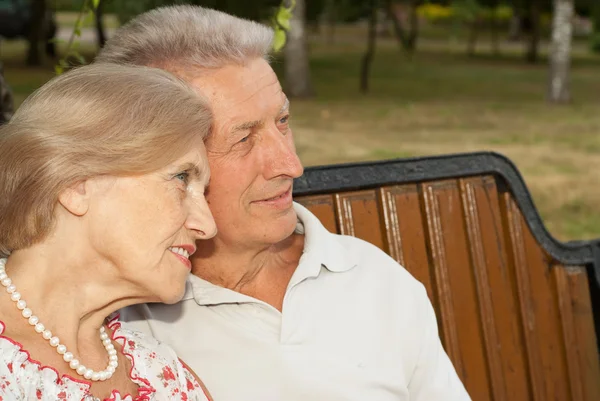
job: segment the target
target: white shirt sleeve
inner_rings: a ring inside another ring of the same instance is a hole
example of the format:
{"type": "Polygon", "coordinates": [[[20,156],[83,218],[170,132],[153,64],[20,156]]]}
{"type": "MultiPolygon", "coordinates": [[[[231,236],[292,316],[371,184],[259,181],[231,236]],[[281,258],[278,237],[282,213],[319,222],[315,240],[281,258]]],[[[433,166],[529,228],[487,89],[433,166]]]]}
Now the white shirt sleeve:
{"type": "Polygon", "coordinates": [[[436,318],[434,310],[424,288],[422,288],[419,304],[420,314],[424,320],[424,324],[421,347],[416,366],[408,386],[411,401],[429,401],[433,400],[456,401],[470,401],[471,399],[458,376],[452,363],[444,350],[439,337],[436,318]]]}

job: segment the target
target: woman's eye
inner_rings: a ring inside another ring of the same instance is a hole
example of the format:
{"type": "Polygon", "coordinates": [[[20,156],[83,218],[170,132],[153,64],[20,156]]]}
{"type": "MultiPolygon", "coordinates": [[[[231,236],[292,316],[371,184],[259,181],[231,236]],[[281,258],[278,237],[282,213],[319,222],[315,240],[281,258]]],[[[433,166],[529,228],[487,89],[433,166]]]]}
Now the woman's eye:
{"type": "Polygon", "coordinates": [[[183,183],[188,184],[189,180],[189,173],[187,172],[181,172],[174,176],[174,178],[175,178],[182,181],[183,183]]]}

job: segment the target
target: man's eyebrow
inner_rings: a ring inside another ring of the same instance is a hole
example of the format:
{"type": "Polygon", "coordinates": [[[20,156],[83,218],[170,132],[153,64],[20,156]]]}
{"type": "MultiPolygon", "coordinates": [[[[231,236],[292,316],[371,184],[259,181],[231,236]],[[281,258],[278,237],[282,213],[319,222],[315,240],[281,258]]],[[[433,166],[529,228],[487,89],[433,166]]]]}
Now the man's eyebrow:
{"type": "Polygon", "coordinates": [[[234,133],[251,129],[260,126],[263,122],[259,120],[255,120],[253,121],[248,121],[235,126],[232,130],[231,132],[234,133]]]}
{"type": "Polygon", "coordinates": [[[279,114],[281,114],[288,110],[290,105],[289,99],[286,97],[283,105],[280,110],[279,114]]]}
{"type": "MultiPolygon", "coordinates": [[[[234,127],[230,133],[234,133],[251,129],[261,126],[264,123],[260,120],[255,120],[253,121],[248,121],[235,126],[234,127]]],[[[286,97],[284,102],[278,114],[281,114],[288,110],[290,105],[289,99],[286,97]]]]}

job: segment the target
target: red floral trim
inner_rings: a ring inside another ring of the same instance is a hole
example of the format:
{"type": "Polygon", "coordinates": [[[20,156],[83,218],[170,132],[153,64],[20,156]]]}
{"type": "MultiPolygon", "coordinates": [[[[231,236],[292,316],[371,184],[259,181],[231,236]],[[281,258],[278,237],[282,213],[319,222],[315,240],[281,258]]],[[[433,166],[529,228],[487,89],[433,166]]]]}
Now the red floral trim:
{"type": "MultiPolygon", "coordinates": [[[[125,399],[128,395],[135,401],[150,401],[149,395],[156,392],[156,391],[151,385],[148,380],[140,377],[136,373],[134,376],[135,362],[133,355],[125,350],[125,347],[129,345],[125,337],[117,335],[117,331],[121,329],[121,324],[118,320],[120,315],[117,313],[108,321],[107,326],[112,332],[111,335],[111,339],[121,345],[121,353],[127,357],[131,363],[131,367],[129,374],[130,379],[135,382],[141,382],[146,387],[138,386],[138,395],[134,398],[129,394],[125,395],[125,399]]],[[[106,401],[116,401],[116,395],[120,395],[115,389],[110,398],[103,400],[106,401]]]]}
{"type": "MultiPolygon", "coordinates": [[[[125,401],[128,397],[135,401],[150,401],[149,395],[156,391],[147,380],[138,376],[134,376],[135,362],[132,354],[125,351],[125,347],[127,344],[125,337],[116,335],[116,331],[121,328],[121,323],[117,321],[120,315],[116,314],[109,321],[107,325],[112,331],[110,339],[121,344],[121,353],[127,357],[132,365],[129,374],[130,379],[135,382],[140,382],[146,387],[138,386],[138,395],[134,398],[131,394],[121,395],[118,390],[113,390],[110,397],[103,400],[105,401],[116,401],[116,397],[119,396],[125,401]]],[[[88,395],[92,383],[89,381],[78,379],[66,374],[62,375],[54,368],[46,365],[42,365],[39,361],[32,359],[29,352],[23,348],[22,344],[10,338],[3,335],[6,327],[4,322],[0,319],[0,339],[4,339],[17,347],[19,352],[25,354],[28,362],[38,365],[39,371],[50,370],[54,372],[57,378],[54,382],[61,387],[65,385],[64,379],[87,386],[88,395]]]]}
{"type": "Polygon", "coordinates": [[[65,385],[64,380],[68,380],[72,382],[83,384],[89,387],[91,386],[91,382],[75,378],[67,374],[60,375],[58,371],[54,368],[50,366],[44,365],[39,361],[33,359],[28,351],[24,349],[22,344],[10,338],[3,335],[6,326],[4,322],[0,320],[0,339],[3,339],[14,345],[18,348],[18,352],[22,353],[26,355],[26,360],[31,363],[37,365],[40,371],[46,370],[50,370],[54,372],[56,376],[55,383],[58,385],[65,385]]]}
{"type": "MultiPolygon", "coordinates": [[[[195,380],[194,376],[185,363],[180,359],[179,360],[183,368],[183,370],[188,372],[193,379],[197,382],[197,380],[195,380]]],[[[199,383],[197,383],[200,388],[205,396],[207,400],[208,400],[212,399],[209,396],[209,395],[203,386],[198,382],[199,383]]],[[[191,389],[189,386],[190,386],[189,380],[188,383],[188,390],[193,390],[193,385],[191,389]]]]}

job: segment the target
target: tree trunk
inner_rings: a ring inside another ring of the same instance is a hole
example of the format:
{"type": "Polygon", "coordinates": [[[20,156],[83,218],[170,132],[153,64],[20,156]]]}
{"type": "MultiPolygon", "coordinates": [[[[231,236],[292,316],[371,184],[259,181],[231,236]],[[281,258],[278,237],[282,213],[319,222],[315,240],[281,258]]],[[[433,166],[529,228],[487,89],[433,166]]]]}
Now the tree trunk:
{"type": "Polygon", "coordinates": [[[95,22],[97,37],[97,42],[98,48],[102,48],[106,42],[106,38],[104,25],[103,20],[103,10],[104,0],[100,0],[97,8],[95,13],[95,17],[96,23],[95,22]]]}
{"type": "Polygon", "coordinates": [[[29,46],[27,58],[27,65],[33,66],[37,66],[41,65],[42,60],[40,52],[40,43],[44,37],[45,25],[46,4],[45,0],[36,0],[31,2],[31,19],[29,37],[28,36],[29,46]]]}
{"type": "Polygon", "coordinates": [[[528,11],[529,15],[530,31],[529,38],[528,49],[526,53],[526,60],[530,63],[537,63],[539,56],[539,45],[541,32],[540,31],[540,7],[539,0],[530,0],[529,8],[528,11]]]}
{"type": "Polygon", "coordinates": [[[55,59],[57,55],[55,39],[58,31],[54,10],[46,10],[47,19],[45,16],[45,30],[43,33],[45,40],[45,55],[51,58],[55,59]]]}
{"type": "Polygon", "coordinates": [[[368,29],[368,36],[367,49],[362,59],[360,79],[360,91],[363,93],[367,93],[369,89],[369,77],[370,69],[375,51],[377,32],[377,13],[376,0],[370,0],[370,15],[368,29]]]}
{"type": "Polygon", "coordinates": [[[593,30],[592,34],[590,38],[592,51],[596,53],[600,53],[600,3],[598,0],[592,7],[592,18],[593,30]]]}
{"type": "Polygon", "coordinates": [[[499,39],[498,19],[497,15],[498,9],[498,0],[494,0],[491,8],[492,10],[490,21],[491,37],[492,55],[496,56],[500,54],[499,39]]]}
{"type": "Polygon", "coordinates": [[[326,7],[327,34],[327,41],[328,45],[333,45],[335,40],[335,30],[337,23],[337,0],[327,0],[326,7]]]}
{"type": "Polygon", "coordinates": [[[388,17],[392,22],[395,34],[398,41],[402,48],[410,53],[415,52],[419,29],[417,10],[417,0],[411,0],[409,5],[410,9],[410,25],[408,33],[405,30],[394,9],[393,2],[390,0],[386,0],[385,7],[388,17]]]}
{"type": "Polygon", "coordinates": [[[419,0],[412,0],[410,6],[410,24],[409,39],[408,43],[410,51],[413,52],[416,50],[417,41],[419,34],[419,20],[418,16],[417,11],[419,0]]]}
{"type": "MultiPolygon", "coordinates": [[[[306,31],[306,23],[305,0],[297,0],[290,23],[290,27],[285,48],[285,78],[287,94],[291,97],[309,97],[314,95],[310,77],[310,72],[308,54],[308,47],[306,31]]],[[[288,7],[290,2],[288,1],[288,7]]]]}
{"type": "Polygon", "coordinates": [[[550,71],[549,94],[549,101],[556,103],[565,103],[570,101],[569,78],[571,48],[572,32],[573,28],[572,23],[574,8],[573,0],[554,0],[554,9],[552,25],[552,39],[550,55],[550,71]]]}
{"type": "Polygon", "coordinates": [[[13,98],[11,90],[4,79],[3,70],[2,64],[0,64],[0,125],[7,122],[12,116],[14,110],[13,107],[13,98]]]}

